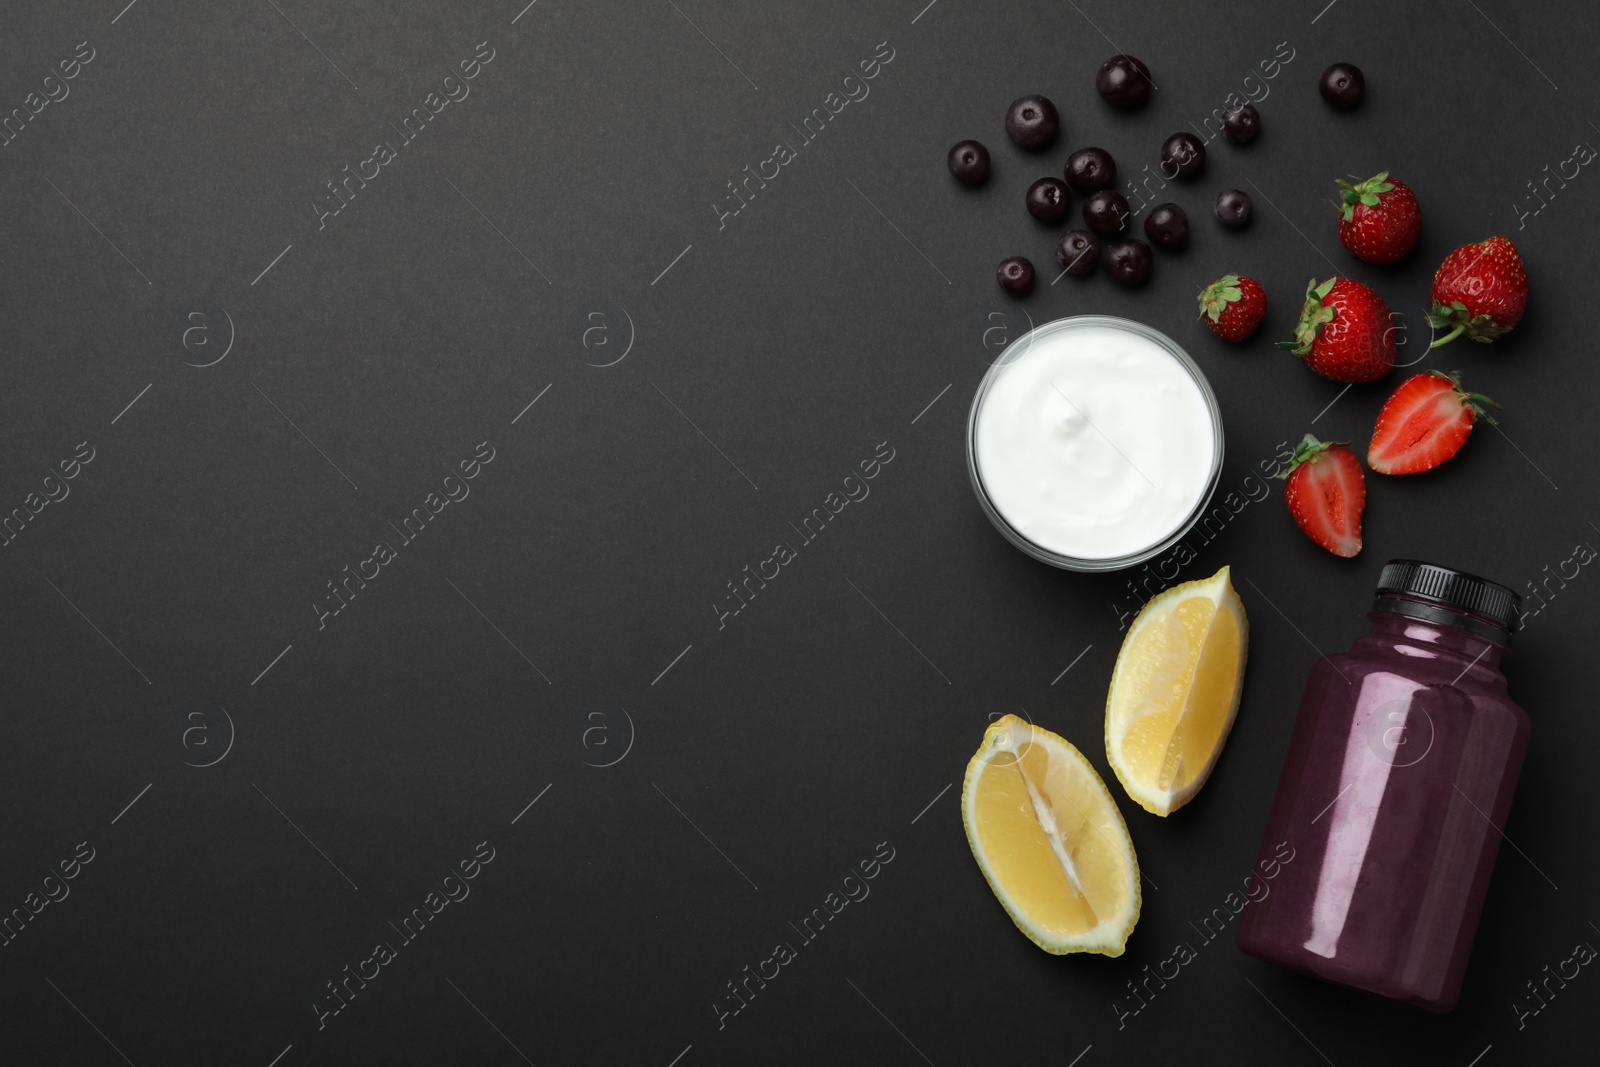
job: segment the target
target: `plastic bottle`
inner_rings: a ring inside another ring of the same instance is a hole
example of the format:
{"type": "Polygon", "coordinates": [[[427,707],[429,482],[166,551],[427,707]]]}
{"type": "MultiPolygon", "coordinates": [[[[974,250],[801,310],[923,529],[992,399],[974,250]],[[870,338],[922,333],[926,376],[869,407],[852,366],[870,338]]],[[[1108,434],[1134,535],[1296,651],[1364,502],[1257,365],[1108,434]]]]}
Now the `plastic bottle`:
{"type": "Polygon", "coordinates": [[[1509,589],[1470,574],[1411,560],[1394,560],[1382,569],[1369,632],[1344,653],[1325,657],[1312,666],[1264,838],[1262,862],[1274,856],[1283,866],[1268,895],[1248,904],[1236,934],[1240,949],[1306,973],[1441,1012],[1456,1002],[1531,731],[1529,715],[1509,698],[1501,666],[1519,615],[1520,597],[1509,589]],[[1277,848],[1286,840],[1294,852],[1286,864],[1277,848]]]}

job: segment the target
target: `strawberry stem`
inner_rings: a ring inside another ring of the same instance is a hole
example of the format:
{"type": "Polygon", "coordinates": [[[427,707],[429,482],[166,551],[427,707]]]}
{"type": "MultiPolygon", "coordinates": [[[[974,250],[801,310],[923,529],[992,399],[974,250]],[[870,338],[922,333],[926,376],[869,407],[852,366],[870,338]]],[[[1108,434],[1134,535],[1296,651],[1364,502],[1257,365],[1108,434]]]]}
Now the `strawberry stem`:
{"type": "Polygon", "coordinates": [[[1430,345],[1430,349],[1438,347],[1453,340],[1464,332],[1466,325],[1459,322],[1444,336],[1433,341],[1430,345]]]}

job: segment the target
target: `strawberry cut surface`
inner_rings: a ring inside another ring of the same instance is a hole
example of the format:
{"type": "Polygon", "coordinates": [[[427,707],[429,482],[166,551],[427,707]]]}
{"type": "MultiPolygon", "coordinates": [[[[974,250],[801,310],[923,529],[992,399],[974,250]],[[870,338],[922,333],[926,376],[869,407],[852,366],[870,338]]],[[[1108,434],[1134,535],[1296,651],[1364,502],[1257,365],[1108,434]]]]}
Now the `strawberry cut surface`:
{"type": "Polygon", "coordinates": [[[1457,454],[1479,417],[1495,422],[1484,408],[1500,406],[1484,395],[1463,391],[1459,374],[1432,371],[1408,378],[1385,403],[1378,416],[1368,454],[1368,464],[1376,472],[1393,475],[1413,474],[1433,469],[1457,454]]]}
{"type": "Polygon", "coordinates": [[[1364,476],[1355,453],[1342,443],[1324,443],[1308,433],[1298,446],[1290,466],[1280,477],[1286,478],[1285,499],[1292,517],[1313,542],[1337,556],[1349,559],[1361,551],[1361,523],[1366,497],[1364,476]]]}

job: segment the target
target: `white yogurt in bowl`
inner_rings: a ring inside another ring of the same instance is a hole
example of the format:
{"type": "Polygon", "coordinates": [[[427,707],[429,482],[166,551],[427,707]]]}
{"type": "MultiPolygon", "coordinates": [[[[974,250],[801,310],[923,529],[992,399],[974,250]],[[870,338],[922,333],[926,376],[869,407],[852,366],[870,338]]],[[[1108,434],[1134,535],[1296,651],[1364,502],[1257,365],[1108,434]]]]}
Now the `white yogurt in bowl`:
{"type": "Polygon", "coordinates": [[[1039,325],[1013,342],[985,375],[973,403],[968,422],[968,469],[981,506],[1002,534],[1034,558],[1067,569],[1103,572],[1141,563],[1171,546],[1189,530],[1208,503],[1222,469],[1223,435],[1216,399],[1199,368],[1173,340],[1135,321],[1107,316],[1076,316],[1039,325]]]}

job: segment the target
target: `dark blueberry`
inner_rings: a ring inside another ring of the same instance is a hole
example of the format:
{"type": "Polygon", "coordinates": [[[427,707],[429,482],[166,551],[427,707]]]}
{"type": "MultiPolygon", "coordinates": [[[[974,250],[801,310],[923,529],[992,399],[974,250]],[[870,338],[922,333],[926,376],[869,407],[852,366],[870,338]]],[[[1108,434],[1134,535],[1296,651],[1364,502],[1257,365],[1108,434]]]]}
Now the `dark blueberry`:
{"type": "Polygon", "coordinates": [[[1341,108],[1350,108],[1360,103],[1364,94],[1364,76],[1361,70],[1353,64],[1340,62],[1328,67],[1322,74],[1319,87],[1321,95],[1330,103],[1341,108]]]}
{"type": "Polygon", "coordinates": [[[1217,218],[1224,226],[1235,229],[1244,227],[1250,222],[1253,211],[1252,199],[1240,189],[1225,189],[1216,196],[1214,210],[1217,218]]]}
{"type": "Polygon", "coordinates": [[[1259,136],[1261,119],[1258,110],[1251,104],[1246,103],[1225,112],[1223,118],[1223,132],[1228,141],[1237,144],[1247,144],[1252,142],[1259,136]]]}
{"type": "Polygon", "coordinates": [[[950,171],[959,181],[969,185],[981,185],[988,179],[991,169],[991,163],[988,151],[981,143],[975,140],[960,141],[950,149],[947,160],[950,171]]]}
{"type": "Polygon", "coordinates": [[[1114,159],[1106,150],[1096,147],[1088,147],[1071,154],[1064,167],[1064,176],[1068,184],[1083,195],[1108,187],[1115,180],[1116,166],[1114,159]]]}
{"type": "Polygon", "coordinates": [[[997,275],[999,283],[1007,292],[1020,295],[1030,292],[1034,286],[1035,276],[1034,267],[1028,259],[1019,256],[1005,259],[998,266],[997,275]]]}
{"type": "Polygon", "coordinates": [[[1188,220],[1186,214],[1180,206],[1173,202],[1156,206],[1145,219],[1144,229],[1151,242],[1158,246],[1168,250],[1179,250],[1186,245],[1188,238],[1188,220]]]}
{"type": "Polygon", "coordinates": [[[1113,190],[1103,189],[1092,194],[1086,199],[1082,211],[1084,221],[1089,228],[1099,234],[1115,234],[1124,228],[1130,216],[1130,211],[1127,199],[1113,190]]]}
{"type": "Polygon", "coordinates": [[[1036,219],[1047,224],[1057,224],[1065,217],[1070,205],[1071,193],[1066,184],[1059,179],[1047,177],[1040,179],[1031,185],[1026,194],[1026,204],[1028,212],[1036,219]]]}
{"type": "Polygon", "coordinates": [[[1022,97],[1013,102],[1006,115],[1005,124],[1006,131],[1015,144],[1023,149],[1034,150],[1045,148],[1056,140],[1060,129],[1059,114],[1054,104],[1044,96],[1035,94],[1022,97]]]}
{"type": "Polygon", "coordinates": [[[1108,245],[1105,254],[1105,266],[1108,273],[1115,279],[1125,285],[1132,286],[1142,285],[1148,278],[1151,271],[1153,255],[1149,245],[1140,240],[1127,240],[1108,245]]]}
{"type": "Polygon", "coordinates": [[[1059,266],[1068,273],[1078,276],[1086,275],[1093,272],[1097,264],[1100,252],[1099,240],[1093,233],[1083,230],[1072,230],[1065,234],[1059,242],[1056,251],[1056,259],[1059,266]]]}
{"type": "Polygon", "coordinates": [[[1143,62],[1131,55],[1119,54],[1108,58],[1099,69],[1096,78],[1096,86],[1099,93],[1108,103],[1120,108],[1133,108],[1145,103],[1154,87],[1149,70],[1143,62]]]}
{"type": "Polygon", "coordinates": [[[1203,142],[1190,132],[1180,132],[1172,135],[1164,142],[1161,151],[1161,166],[1163,174],[1169,178],[1194,179],[1204,172],[1206,161],[1206,150],[1203,142]]]}

